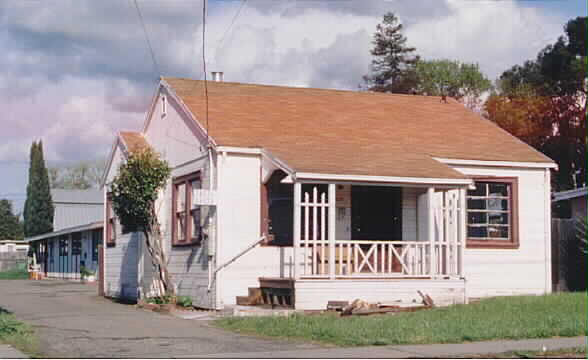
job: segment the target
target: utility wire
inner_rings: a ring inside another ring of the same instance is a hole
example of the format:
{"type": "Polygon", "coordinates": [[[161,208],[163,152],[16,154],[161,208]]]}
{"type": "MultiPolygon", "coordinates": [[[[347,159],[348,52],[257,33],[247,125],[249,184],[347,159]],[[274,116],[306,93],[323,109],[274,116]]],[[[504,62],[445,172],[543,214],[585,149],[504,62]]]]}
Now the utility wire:
{"type": "MultiPolygon", "coordinates": [[[[215,48],[215,54],[225,41],[227,35],[228,35],[229,31],[235,23],[242,10],[247,2],[247,0],[242,0],[240,6],[234,15],[229,25],[225,31],[219,42],[215,48]]],[[[198,78],[202,77],[202,74],[198,77],[198,78]]]]}
{"type": "Polygon", "coordinates": [[[210,145],[209,130],[209,121],[208,116],[209,118],[208,97],[207,77],[206,64],[206,59],[205,50],[206,42],[205,44],[206,38],[206,6],[207,0],[203,0],[202,23],[202,55],[203,65],[204,79],[205,99],[206,113],[205,117],[206,127],[206,134],[208,145],[210,145]]]}
{"type": "Polygon", "coordinates": [[[240,14],[245,5],[247,1],[248,0],[241,0],[241,5],[233,17],[230,24],[225,31],[217,46],[215,50],[215,52],[221,47],[225,40],[227,35],[234,24],[236,20],[240,14]]]}
{"type": "Polygon", "coordinates": [[[161,73],[159,70],[158,64],[155,57],[154,53],[145,24],[143,18],[139,5],[137,1],[138,0],[133,0],[135,7],[137,11],[140,22],[146,39],[153,63],[154,67],[154,69],[159,79],[160,75],[161,77],[161,73]]]}

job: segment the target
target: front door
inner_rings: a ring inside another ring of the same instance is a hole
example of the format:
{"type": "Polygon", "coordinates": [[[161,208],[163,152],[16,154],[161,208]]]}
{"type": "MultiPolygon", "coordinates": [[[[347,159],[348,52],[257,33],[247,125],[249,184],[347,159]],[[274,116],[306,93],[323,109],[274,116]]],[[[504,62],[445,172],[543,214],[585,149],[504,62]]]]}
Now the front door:
{"type": "Polygon", "coordinates": [[[402,195],[401,188],[397,187],[367,186],[352,186],[351,191],[352,219],[352,240],[402,240],[402,195]]]}

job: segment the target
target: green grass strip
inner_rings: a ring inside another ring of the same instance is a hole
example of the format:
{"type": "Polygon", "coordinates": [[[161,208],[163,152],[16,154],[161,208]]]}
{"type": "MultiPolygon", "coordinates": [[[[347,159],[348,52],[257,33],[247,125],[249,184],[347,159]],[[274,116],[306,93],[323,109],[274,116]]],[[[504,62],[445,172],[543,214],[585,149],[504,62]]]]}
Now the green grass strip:
{"type": "Polygon", "coordinates": [[[25,270],[12,270],[8,271],[0,272],[0,280],[19,280],[28,279],[28,272],[25,270]]]}
{"type": "Polygon", "coordinates": [[[498,339],[524,339],[558,337],[567,337],[587,335],[587,293],[558,293],[541,296],[521,296],[490,298],[470,305],[457,305],[409,313],[401,313],[381,315],[340,317],[332,314],[312,315],[297,314],[287,317],[231,317],[218,320],[214,324],[226,329],[249,334],[307,340],[345,346],[441,343],[457,343],[498,339]]]}

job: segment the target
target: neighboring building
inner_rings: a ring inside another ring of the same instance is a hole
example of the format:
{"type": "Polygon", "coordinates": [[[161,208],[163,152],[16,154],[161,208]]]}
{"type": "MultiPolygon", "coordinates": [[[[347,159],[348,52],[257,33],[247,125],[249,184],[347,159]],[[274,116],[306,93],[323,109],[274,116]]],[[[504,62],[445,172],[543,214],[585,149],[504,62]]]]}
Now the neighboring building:
{"type": "Polygon", "coordinates": [[[587,218],[587,206],[588,188],[586,187],[576,189],[558,192],[553,193],[553,202],[560,206],[561,211],[558,217],[563,218],[587,218]]]}
{"type": "MultiPolygon", "coordinates": [[[[106,196],[118,168],[130,153],[149,147],[160,153],[172,168],[172,178],[156,203],[169,260],[169,267],[180,295],[191,296],[195,305],[216,310],[234,304],[252,288],[260,288],[264,294],[277,294],[297,309],[324,309],[330,300],[360,300],[385,302],[420,300],[417,290],[429,294],[437,304],[462,303],[473,297],[551,293],[550,244],[550,169],[557,167],[553,161],[452,99],[420,96],[209,82],[205,98],[203,81],[169,78],[162,79],[140,132],[122,132],[116,137],[104,181],[106,196]]],[[[109,203],[105,220],[105,295],[135,298],[151,294],[151,263],[140,233],[122,233],[109,203]]]]}
{"type": "Polygon", "coordinates": [[[102,219],[104,215],[104,205],[103,192],[100,190],[88,189],[90,190],[75,190],[51,189],[52,200],[55,208],[54,215],[54,231],[57,231],[90,223],[102,219]]]}
{"type": "Polygon", "coordinates": [[[54,217],[54,232],[40,235],[25,239],[33,249],[36,258],[36,262],[40,265],[41,271],[48,278],[80,279],[80,271],[82,266],[98,274],[99,269],[98,258],[98,247],[103,241],[102,227],[103,228],[104,207],[103,192],[99,190],[72,190],[52,189],[51,193],[55,208],[54,217]]]}
{"type": "Polygon", "coordinates": [[[29,246],[26,241],[22,240],[0,240],[0,253],[17,252],[22,252],[26,253],[28,250],[29,246]]]}

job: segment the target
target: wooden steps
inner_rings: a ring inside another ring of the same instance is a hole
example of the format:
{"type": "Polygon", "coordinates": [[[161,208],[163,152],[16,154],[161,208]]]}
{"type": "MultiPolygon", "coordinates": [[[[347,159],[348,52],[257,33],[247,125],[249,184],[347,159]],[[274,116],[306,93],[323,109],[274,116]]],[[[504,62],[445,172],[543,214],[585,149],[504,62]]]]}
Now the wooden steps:
{"type": "Polygon", "coordinates": [[[236,304],[246,306],[264,306],[293,308],[294,306],[294,281],[289,279],[271,278],[259,278],[260,288],[248,288],[248,296],[236,296],[236,304]]]}

